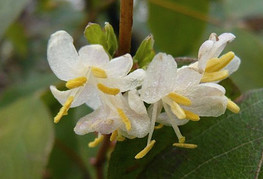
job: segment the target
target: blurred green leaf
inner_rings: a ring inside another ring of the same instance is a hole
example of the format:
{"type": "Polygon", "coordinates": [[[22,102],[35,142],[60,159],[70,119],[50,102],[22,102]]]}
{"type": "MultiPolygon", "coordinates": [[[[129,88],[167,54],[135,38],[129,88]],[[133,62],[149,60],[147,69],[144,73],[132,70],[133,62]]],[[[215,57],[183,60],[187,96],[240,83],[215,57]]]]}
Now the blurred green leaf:
{"type": "Polygon", "coordinates": [[[226,92],[226,94],[225,94],[227,97],[232,99],[233,100],[240,96],[241,95],[241,91],[240,90],[234,82],[229,78],[228,78],[226,79],[225,79],[218,84],[222,85],[225,88],[226,92]]]}
{"type": "Polygon", "coordinates": [[[51,121],[50,120],[50,115],[43,103],[35,96],[22,98],[5,107],[0,110],[0,132],[0,164],[0,178],[10,179],[15,178],[22,178],[33,179],[42,178],[45,172],[45,167],[47,163],[54,139],[54,133],[51,121]]]}
{"type": "Polygon", "coordinates": [[[0,40],[2,36],[11,23],[13,22],[22,11],[29,1],[30,0],[18,0],[20,1],[14,0],[0,0],[0,20],[1,24],[0,31],[0,40]]]}
{"type": "Polygon", "coordinates": [[[15,84],[4,90],[0,96],[0,107],[2,107],[11,103],[17,100],[18,98],[29,95],[32,95],[35,91],[43,89],[48,89],[51,83],[59,82],[55,75],[51,74],[45,74],[43,75],[36,75],[32,78],[23,81],[23,85],[20,83],[15,84]]]}
{"type": "Polygon", "coordinates": [[[105,33],[107,41],[107,50],[110,54],[112,56],[114,55],[118,47],[118,43],[117,38],[114,31],[113,27],[108,23],[105,23],[105,28],[104,26],[105,32],[105,33]]]}
{"type": "Polygon", "coordinates": [[[168,127],[163,128],[154,132],[155,134],[153,138],[157,141],[152,150],[141,160],[135,160],[134,157],[146,144],[146,139],[139,139],[129,140],[117,144],[115,149],[112,154],[109,166],[108,173],[108,178],[161,178],[256,178],[263,164],[259,162],[262,160],[263,136],[262,130],[263,126],[262,118],[263,114],[261,111],[263,106],[263,89],[250,92],[243,97],[243,101],[240,106],[241,110],[239,114],[233,114],[229,112],[218,118],[203,118],[198,122],[191,122],[181,127],[183,133],[187,138],[187,142],[198,144],[198,149],[183,149],[172,147],[172,143],[177,141],[173,131],[168,127]]]}
{"type": "Polygon", "coordinates": [[[154,49],[153,51],[154,40],[152,35],[150,35],[144,39],[137,50],[135,56],[133,58],[135,63],[138,63],[139,67],[143,67],[142,68],[149,64],[153,58],[155,54],[154,49]]]}
{"type": "Polygon", "coordinates": [[[202,34],[205,29],[206,22],[210,21],[209,20],[209,16],[207,15],[209,6],[209,0],[203,0],[199,1],[193,0],[186,0],[182,1],[176,0],[148,0],[149,8],[149,24],[155,39],[156,45],[161,50],[176,56],[185,55],[193,50],[200,41],[202,34]]]}

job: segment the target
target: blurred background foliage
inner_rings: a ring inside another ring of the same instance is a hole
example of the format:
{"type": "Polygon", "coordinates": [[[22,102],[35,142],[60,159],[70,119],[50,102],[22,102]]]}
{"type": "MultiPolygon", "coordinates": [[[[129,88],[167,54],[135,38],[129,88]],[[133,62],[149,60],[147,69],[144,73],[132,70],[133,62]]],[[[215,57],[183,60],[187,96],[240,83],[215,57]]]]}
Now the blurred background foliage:
{"type": "MultiPolygon", "coordinates": [[[[76,109],[71,109],[68,116],[64,117],[60,124],[54,126],[52,119],[61,106],[53,97],[49,91],[49,84],[63,85],[50,70],[46,57],[47,42],[51,34],[58,30],[65,30],[73,36],[76,49],[87,43],[83,35],[84,28],[90,22],[96,22],[104,26],[104,22],[109,22],[118,35],[119,11],[119,0],[0,0],[0,117],[0,178],[73,178],[94,177],[94,172],[91,166],[93,158],[96,154],[96,148],[89,149],[87,146],[88,142],[93,140],[95,135],[78,136],[74,134],[73,129],[77,119],[91,111],[88,107],[84,106],[76,109]],[[29,167],[33,175],[28,175],[29,167]],[[23,164],[22,160],[28,163],[23,164]]],[[[263,1],[257,0],[152,0],[136,0],[134,4],[134,21],[131,53],[134,55],[141,41],[149,34],[153,34],[155,41],[154,47],[157,52],[161,51],[169,53],[176,57],[186,56],[196,58],[199,46],[208,38],[211,31],[219,34],[223,32],[233,32],[237,38],[229,45],[225,51],[232,50],[243,60],[239,70],[231,77],[243,93],[251,89],[263,87],[263,1]]]]}

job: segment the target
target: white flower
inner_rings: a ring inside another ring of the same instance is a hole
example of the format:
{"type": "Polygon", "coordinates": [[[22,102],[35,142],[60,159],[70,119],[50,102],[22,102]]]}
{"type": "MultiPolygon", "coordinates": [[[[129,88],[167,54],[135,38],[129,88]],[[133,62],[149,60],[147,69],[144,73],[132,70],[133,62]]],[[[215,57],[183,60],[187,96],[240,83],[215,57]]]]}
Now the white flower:
{"type": "Polygon", "coordinates": [[[201,82],[217,82],[228,77],[230,75],[237,70],[240,64],[240,59],[232,52],[231,51],[225,54],[220,57],[219,56],[229,42],[233,41],[235,37],[233,34],[229,33],[224,33],[219,36],[218,36],[214,33],[212,33],[209,38],[209,39],[204,42],[201,46],[199,50],[198,57],[198,62],[195,63],[189,66],[196,68],[199,72],[201,72],[203,75],[201,82]]]}
{"type": "Polygon", "coordinates": [[[182,125],[188,122],[188,120],[198,121],[200,116],[218,116],[224,113],[226,108],[227,99],[224,95],[225,91],[222,86],[215,84],[200,84],[200,81],[203,75],[189,67],[184,67],[178,70],[177,69],[177,65],[172,56],[162,53],[158,53],[154,58],[147,68],[145,79],[142,85],[140,92],[142,100],[152,105],[149,109],[149,113],[151,120],[151,125],[146,148],[137,155],[136,158],[141,158],[147,153],[154,144],[155,140],[151,141],[152,134],[154,129],[156,120],[161,123],[172,126],[179,140],[180,146],[189,147],[189,144],[183,144],[185,140],[180,131],[177,125],[182,125]],[[165,114],[160,115],[165,117],[158,118],[163,106],[165,110],[165,114]]]}
{"type": "Polygon", "coordinates": [[[126,137],[131,138],[137,137],[141,138],[147,135],[150,122],[147,112],[142,100],[139,97],[135,90],[133,90],[128,92],[128,96],[126,98],[119,94],[115,96],[104,96],[103,104],[95,111],[87,115],[79,120],[74,130],[77,134],[82,135],[92,132],[97,132],[101,134],[108,134],[112,133],[111,141],[112,140],[116,139],[116,135],[122,135],[126,137]]]}
{"type": "Polygon", "coordinates": [[[51,86],[50,89],[55,97],[63,106],[58,114],[55,118],[55,122],[58,122],[63,115],[66,115],[67,111],[70,107],[75,107],[84,103],[96,110],[101,104],[101,100],[98,91],[102,91],[104,94],[111,95],[116,95],[122,92],[135,88],[141,84],[144,76],[144,70],[137,70],[131,73],[127,76],[128,72],[130,71],[133,64],[132,57],[128,54],[111,60],[101,45],[87,45],[83,47],[77,52],[74,46],[72,37],[64,31],[59,31],[53,34],[52,34],[48,44],[48,48],[47,55],[49,64],[52,70],[56,75],[59,78],[64,81],[67,81],[66,86],[70,89],[66,91],[60,91],[55,88],[57,87],[51,86]]]}

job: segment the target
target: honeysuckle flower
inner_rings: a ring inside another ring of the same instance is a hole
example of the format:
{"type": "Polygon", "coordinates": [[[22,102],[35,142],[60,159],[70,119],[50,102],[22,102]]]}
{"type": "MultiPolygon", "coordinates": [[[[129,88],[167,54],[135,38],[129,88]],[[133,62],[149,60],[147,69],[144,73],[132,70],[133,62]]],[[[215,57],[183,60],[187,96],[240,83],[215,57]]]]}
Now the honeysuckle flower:
{"type": "MultiPolygon", "coordinates": [[[[218,36],[214,33],[212,33],[209,38],[209,39],[204,42],[199,49],[198,56],[198,62],[195,63],[191,65],[190,66],[198,71],[203,75],[201,81],[202,82],[212,82],[217,83],[222,80],[226,78],[233,73],[238,69],[241,62],[240,58],[235,55],[232,51],[228,52],[220,57],[219,56],[224,49],[227,44],[231,42],[235,39],[235,36],[231,33],[224,33],[218,36]]],[[[229,99],[228,98],[227,108],[233,112],[238,113],[240,109],[234,102],[229,99]]]]}
{"type": "MultiPolygon", "coordinates": [[[[120,94],[113,96],[105,95],[103,100],[103,104],[99,108],[93,112],[85,116],[79,120],[74,130],[77,134],[82,135],[92,132],[98,132],[99,134],[108,134],[112,133],[111,137],[111,141],[115,140],[117,136],[123,135],[124,137],[131,138],[137,137],[141,138],[147,135],[150,122],[146,109],[143,102],[136,93],[137,92],[133,90],[128,92],[128,94],[126,98],[120,94]]],[[[90,146],[94,146],[93,142],[90,146]]],[[[97,141],[100,137],[100,135],[97,141]]]]}
{"type": "Polygon", "coordinates": [[[196,68],[199,72],[203,74],[203,76],[201,80],[201,82],[217,82],[221,80],[226,78],[238,69],[240,64],[240,59],[231,51],[225,54],[220,57],[219,56],[224,49],[226,45],[235,39],[235,36],[231,33],[224,33],[218,36],[214,33],[212,33],[209,38],[209,39],[204,42],[199,49],[198,56],[198,62],[195,63],[189,66],[196,68]]]}
{"type": "Polygon", "coordinates": [[[146,103],[152,104],[149,108],[149,113],[151,120],[151,125],[148,138],[147,145],[144,150],[137,154],[136,158],[142,158],[154,145],[155,141],[151,139],[155,127],[155,121],[156,121],[164,125],[172,126],[180,142],[173,145],[179,147],[193,148],[197,147],[196,145],[183,143],[185,142],[185,137],[181,133],[178,126],[186,124],[189,120],[196,121],[200,120],[199,116],[219,116],[225,112],[227,105],[227,99],[225,96],[225,89],[220,85],[213,83],[208,83],[200,84],[202,74],[190,67],[183,67],[177,70],[177,65],[173,58],[169,55],[160,53],[155,56],[153,60],[149,65],[146,72],[146,76],[140,91],[141,97],[146,103]],[[162,109],[164,107],[165,113],[160,114],[162,109]]]}
{"type": "Polygon", "coordinates": [[[116,95],[122,92],[135,88],[141,84],[144,77],[144,70],[137,70],[127,75],[131,69],[133,64],[132,57],[128,54],[110,60],[108,55],[101,45],[87,45],[83,47],[77,52],[74,46],[72,37],[66,31],[57,31],[56,33],[52,34],[48,44],[47,54],[49,65],[58,78],[66,82],[66,86],[70,90],[62,91],[57,90],[56,87],[52,86],[50,88],[54,96],[63,106],[54,120],[55,123],[59,122],[62,116],[67,114],[69,108],[78,106],[84,103],[96,110],[102,103],[98,92],[101,91],[105,94],[110,95],[116,95]]]}

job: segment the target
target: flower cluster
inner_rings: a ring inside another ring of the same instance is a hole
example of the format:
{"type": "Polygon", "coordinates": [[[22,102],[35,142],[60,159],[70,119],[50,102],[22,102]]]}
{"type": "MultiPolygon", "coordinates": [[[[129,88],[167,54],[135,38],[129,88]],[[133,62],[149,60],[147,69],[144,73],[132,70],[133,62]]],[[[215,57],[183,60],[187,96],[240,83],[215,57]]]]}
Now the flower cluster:
{"type": "Polygon", "coordinates": [[[92,113],[86,115],[79,120],[74,130],[77,134],[82,135],[92,132],[97,132],[98,136],[93,142],[89,143],[90,148],[96,146],[103,138],[103,134],[111,134],[110,141],[121,141],[127,138],[131,139],[144,137],[148,134],[148,139],[146,147],[134,157],[137,159],[141,158],[147,154],[153,146],[156,141],[151,139],[154,129],[160,128],[164,125],[172,126],[178,138],[178,142],[172,144],[177,147],[196,148],[196,144],[191,144],[185,143],[185,138],[181,133],[178,126],[186,124],[189,120],[194,121],[198,121],[201,116],[212,116],[216,117],[222,115],[228,109],[235,113],[239,113],[239,107],[232,101],[225,96],[225,88],[217,83],[226,78],[239,68],[240,60],[232,51],[220,56],[227,43],[232,41],[235,37],[232,33],[225,33],[218,36],[214,33],[210,35],[209,39],[202,44],[199,50],[198,61],[190,65],[177,68],[177,64],[172,56],[164,53],[158,53],[147,67],[146,71],[142,69],[138,69],[131,72],[133,64],[133,60],[130,54],[111,59],[102,46],[98,45],[87,45],[83,47],[77,52],[73,44],[73,40],[69,34],[64,31],[59,31],[51,35],[48,46],[48,61],[51,68],[58,78],[66,82],[67,91],[60,91],[54,86],[50,87],[51,91],[54,96],[63,106],[55,117],[53,122],[57,123],[66,114],[69,109],[85,104],[94,109],[92,113]],[[149,104],[147,109],[145,103],[149,104]],[[160,124],[155,126],[156,122],[160,124]]]}

